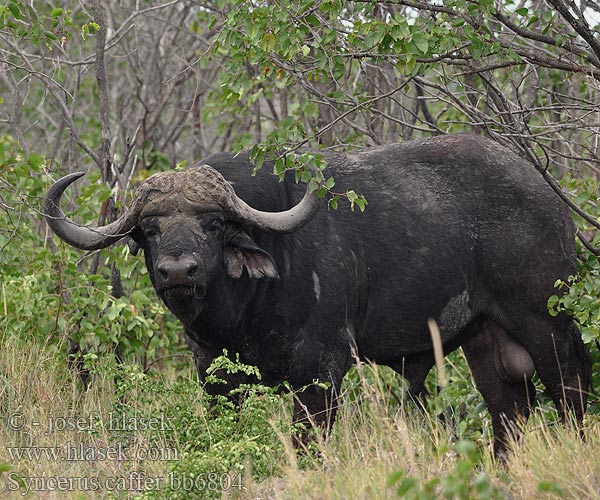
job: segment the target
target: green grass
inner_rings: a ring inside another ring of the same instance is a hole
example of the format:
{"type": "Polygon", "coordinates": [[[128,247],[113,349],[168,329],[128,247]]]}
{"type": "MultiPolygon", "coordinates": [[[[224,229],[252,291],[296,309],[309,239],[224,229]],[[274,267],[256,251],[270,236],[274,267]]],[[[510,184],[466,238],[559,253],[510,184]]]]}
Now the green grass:
{"type": "Polygon", "coordinates": [[[428,499],[445,498],[577,499],[600,498],[600,425],[596,416],[587,416],[585,442],[555,422],[555,414],[542,404],[527,424],[525,436],[506,464],[496,464],[492,457],[489,419],[464,372],[462,355],[453,355],[449,371],[450,385],[428,401],[429,412],[422,412],[404,398],[402,380],[385,368],[361,365],[346,378],[336,424],[328,440],[319,440],[303,453],[296,453],[291,444],[289,424],[291,396],[277,396],[269,388],[249,387],[241,411],[224,401],[211,402],[196,382],[192,368],[144,374],[134,366],[119,367],[108,357],[95,360],[91,386],[84,391],[77,377],[66,368],[61,344],[46,345],[5,336],[1,342],[0,440],[0,498],[65,498],[70,499],[131,498],[139,495],[143,498],[377,499],[390,498],[428,499]]]}

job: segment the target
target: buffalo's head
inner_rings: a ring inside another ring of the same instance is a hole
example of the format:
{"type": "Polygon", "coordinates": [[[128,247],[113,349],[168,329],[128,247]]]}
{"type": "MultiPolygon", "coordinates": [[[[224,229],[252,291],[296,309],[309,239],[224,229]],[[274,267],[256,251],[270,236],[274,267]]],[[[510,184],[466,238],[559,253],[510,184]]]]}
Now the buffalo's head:
{"type": "Polygon", "coordinates": [[[135,254],[140,248],[144,250],[147,266],[156,291],[166,304],[185,324],[199,317],[209,304],[207,295],[215,296],[211,287],[221,290],[228,287],[227,280],[242,278],[245,270],[248,278],[277,278],[278,274],[273,257],[259,246],[244,228],[248,227],[271,232],[286,233],[295,231],[312,219],[320,204],[316,196],[307,192],[299,204],[284,212],[263,212],[252,208],[237,196],[230,184],[213,168],[202,164],[184,171],[159,173],[150,177],[138,187],[131,203],[119,219],[105,226],[93,227],[79,225],[67,218],[60,208],[60,199],[65,189],[83,174],[78,172],[59,179],[48,191],[42,206],[48,225],[65,242],[80,249],[93,250],[106,247],[126,236],[130,236],[130,247],[135,254]]]}

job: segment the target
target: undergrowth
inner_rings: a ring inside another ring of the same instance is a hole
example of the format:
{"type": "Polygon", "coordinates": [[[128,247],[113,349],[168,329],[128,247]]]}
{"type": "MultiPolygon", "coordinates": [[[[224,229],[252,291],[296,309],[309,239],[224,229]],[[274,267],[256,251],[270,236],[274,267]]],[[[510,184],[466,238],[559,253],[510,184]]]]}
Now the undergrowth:
{"type": "MultiPolygon", "coordinates": [[[[61,346],[3,336],[1,343],[3,384],[0,397],[3,425],[0,431],[0,486],[3,498],[89,498],[285,498],[407,498],[412,499],[597,498],[600,464],[600,427],[592,415],[588,420],[586,443],[557,423],[555,412],[547,411],[544,400],[526,426],[525,438],[505,465],[496,463],[492,456],[489,418],[461,367],[465,360],[461,353],[450,355],[449,387],[437,391],[435,373],[428,382],[433,393],[424,410],[407,399],[403,380],[386,368],[361,364],[346,377],[336,423],[328,439],[317,439],[308,450],[299,451],[292,448],[290,421],[292,397],[260,385],[245,386],[241,405],[208,395],[198,383],[190,362],[187,369],[142,372],[137,364],[118,364],[110,354],[90,357],[91,383],[86,390],[60,357],[61,346]]],[[[227,359],[229,370],[256,370],[227,359]]]]}

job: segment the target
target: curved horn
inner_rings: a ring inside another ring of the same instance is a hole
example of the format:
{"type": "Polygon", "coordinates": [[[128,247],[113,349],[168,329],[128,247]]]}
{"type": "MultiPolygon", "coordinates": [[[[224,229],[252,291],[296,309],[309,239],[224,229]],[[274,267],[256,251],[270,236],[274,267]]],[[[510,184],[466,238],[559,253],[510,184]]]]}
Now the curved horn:
{"type": "Polygon", "coordinates": [[[307,183],[307,188],[304,196],[298,204],[288,210],[280,212],[267,212],[258,210],[251,207],[235,194],[230,200],[229,206],[223,208],[229,211],[231,216],[236,218],[242,222],[247,223],[262,230],[280,233],[290,233],[299,229],[307,223],[311,221],[316,214],[321,204],[315,192],[311,192],[307,183]]]}
{"type": "MultiPolygon", "coordinates": [[[[280,212],[265,212],[252,208],[236,194],[231,184],[224,178],[220,172],[208,165],[197,165],[181,173],[182,191],[185,197],[192,202],[204,205],[213,203],[225,210],[231,218],[239,222],[253,226],[266,231],[281,233],[289,233],[299,229],[313,218],[318,210],[321,203],[315,192],[311,193],[308,185],[303,199],[295,206],[288,210],[280,212]]],[[[145,182],[149,183],[154,175],[145,182]]],[[[163,180],[156,178],[157,182],[163,180]]]]}
{"type": "Polygon", "coordinates": [[[85,250],[95,250],[107,247],[125,236],[133,227],[135,223],[135,214],[126,211],[119,219],[105,226],[97,227],[90,227],[79,225],[68,218],[60,207],[60,198],[68,186],[83,176],[83,172],[70,174],[58,180],[49,188],[43,201],[42,210],[47,223],[54,233],[71,246],[85,250]]]}

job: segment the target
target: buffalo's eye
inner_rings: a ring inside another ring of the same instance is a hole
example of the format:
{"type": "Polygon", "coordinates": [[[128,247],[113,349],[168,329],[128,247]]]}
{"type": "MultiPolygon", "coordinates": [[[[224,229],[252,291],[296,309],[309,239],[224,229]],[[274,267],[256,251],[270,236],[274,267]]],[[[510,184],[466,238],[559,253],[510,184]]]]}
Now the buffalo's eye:
{"type": "Polygon", "coordinates": [[[223,222],[219,219],[215,219],[210,222],[205,228],[206,231],[210,233],[215,233],[221,230],[223,226],[223,222]]]}
{"type": "Polygon", "coordinates": [[[155,238],[158,234],[158,231],[154,228],[146,228],[148,229],[144,229],[144,235],[146,238],[147,239],[151,239],[155,238]]]}

